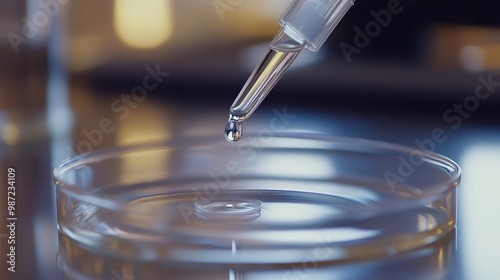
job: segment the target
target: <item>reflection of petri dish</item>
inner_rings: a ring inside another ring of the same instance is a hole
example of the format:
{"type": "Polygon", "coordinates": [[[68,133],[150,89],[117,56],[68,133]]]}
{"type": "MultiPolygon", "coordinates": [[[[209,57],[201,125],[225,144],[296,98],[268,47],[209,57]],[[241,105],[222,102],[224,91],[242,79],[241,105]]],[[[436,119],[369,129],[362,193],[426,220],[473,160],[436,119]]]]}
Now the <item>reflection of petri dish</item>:
{"type": "Polygon", "coordinates": [[[391,257],[436,242],[455,229],[456,188],[460,179],[460,169],[456,163],[440,155],[390,144],[357,139],[337,138],[312,134],[275,134],[269,135],[248,135],[239,143],[229,143],[219,137],[195,138],[109,149],[73,157],[63,162],[55,171],[58,200],[58,222],[64,251],[68,254],[72,251],[64,249],[64,244],[72,242],[100,256],[118,257],[131,261],[155,262],[170,265],[247,265],[300,263],[311,257],[318,263],[350,262],[359,260],[391,257]]]}

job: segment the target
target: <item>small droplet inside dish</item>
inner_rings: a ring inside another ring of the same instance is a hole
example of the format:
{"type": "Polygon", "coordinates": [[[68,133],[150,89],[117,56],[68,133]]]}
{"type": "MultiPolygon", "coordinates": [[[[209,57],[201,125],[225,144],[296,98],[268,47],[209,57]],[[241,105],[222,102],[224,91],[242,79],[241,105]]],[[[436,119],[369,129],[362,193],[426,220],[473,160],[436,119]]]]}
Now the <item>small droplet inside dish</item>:
{"type": "Polygon", "coordinates": [[[199,216],[206,219],[223,220],[245,220],[258,218],[260,216],[262,203],[259,200],[246,198],[236,198],[233,197],[229,198],[219,198],[197,201],[195,204],[195,208],[198,215],[199,216]]]}

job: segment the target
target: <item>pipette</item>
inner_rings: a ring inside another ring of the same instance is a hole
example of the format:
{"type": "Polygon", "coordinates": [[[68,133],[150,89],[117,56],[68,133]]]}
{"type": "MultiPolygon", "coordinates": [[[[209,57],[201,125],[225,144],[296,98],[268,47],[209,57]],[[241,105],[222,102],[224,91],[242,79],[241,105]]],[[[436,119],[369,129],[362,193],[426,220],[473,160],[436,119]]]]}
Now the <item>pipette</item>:
{"type": "Polygon", "coordinates": [[[225,128],[225,138],[232,142],[238,141],[242,136],[242,122],[248,118],[257,108],[283,75],[290,65],[304,48],[317,52],[337,25],[353,4],[355,0],[294,0],[279,19],[281,29],[272,41],[268,50],[243,87],[230,109],[228,123],[225,128]]]}

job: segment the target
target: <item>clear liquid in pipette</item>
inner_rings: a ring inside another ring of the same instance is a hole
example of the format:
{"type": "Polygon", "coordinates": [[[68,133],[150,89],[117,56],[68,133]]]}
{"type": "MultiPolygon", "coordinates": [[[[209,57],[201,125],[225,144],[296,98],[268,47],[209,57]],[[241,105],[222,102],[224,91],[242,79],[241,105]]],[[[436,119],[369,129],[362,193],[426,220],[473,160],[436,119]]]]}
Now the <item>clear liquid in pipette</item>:
{"type": "Polygon", "coordinates": [[[225,128],[225,136],[228,141],[235,142],[239,140],[243,136],[242,122],[252,114],[255,109],[264,99],[270,91],[283,75],[290,65],[295,59],[303,48],[302,44],[283,43],[272,45],[260,63],[256,68],[248,80],[239,96],[233,104],[230,111],[229,121],[225,128]]]}

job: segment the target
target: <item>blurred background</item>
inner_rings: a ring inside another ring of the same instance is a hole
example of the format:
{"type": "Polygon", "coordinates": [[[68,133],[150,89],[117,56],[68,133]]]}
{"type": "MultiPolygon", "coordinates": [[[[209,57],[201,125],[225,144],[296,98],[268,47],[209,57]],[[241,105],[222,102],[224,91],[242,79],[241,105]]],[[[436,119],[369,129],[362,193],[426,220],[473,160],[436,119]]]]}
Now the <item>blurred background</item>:
{"type": "MultiPolygon", "coordinates": [[[[52,168],[61,160],[73,154],[137,142],[210,134],[222,134],[229,107],[279,28],[277,20],[291,0],[145,0],[141,1],[125,0],[5,0],[0,2],[0,167],[0,185],[6,186],[7,167],[15,167],[17,176],[17,237],[18,270],[14,275],[6,270],[7,228],[0,226],[0,274],[2,279],[59,279],[61,275],[56,266],[57,236],[52,168]]],[[[279,130],[327,133],[333,135],[381,140],[416,147],[422,144],[457,161],[465,170],[460,188],[456,256],[442,279],[496,279],[500,269],[494,262],[500,258],[500,249],[496,241],[500,227],[489,217],[500,211],[496,172],[500,164],[500,33],[499,2],[493,0],[465,1],[358,0],[317,55],[305,50],[262,105],[245,124],[245,131],[257,131],[271,127],[268,121],[276,115],[291,117],[279,130]],[[436,129],[444,131],[447,139],[439,144],[431,140],[436,129]]],[[[6,187],[0,193],[0,222],[6,223],[6,187]]]]}

